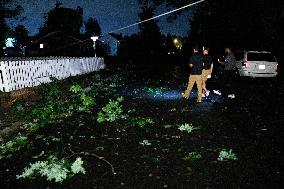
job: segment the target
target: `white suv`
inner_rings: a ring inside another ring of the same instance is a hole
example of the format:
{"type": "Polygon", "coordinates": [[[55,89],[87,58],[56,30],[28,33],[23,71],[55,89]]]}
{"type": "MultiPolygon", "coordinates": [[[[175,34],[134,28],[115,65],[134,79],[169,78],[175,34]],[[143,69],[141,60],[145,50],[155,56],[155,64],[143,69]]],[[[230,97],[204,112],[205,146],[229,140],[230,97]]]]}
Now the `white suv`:
{"type": "Polygon", "coordinates": [[[244,77],[276,77],[278,73],[278,64],[276,59],[272,54],[271,52],[261,51],[239,51],[235,53],[237,64],[237,66],[236,64],[238,70],[239,76],[244,77]]]}

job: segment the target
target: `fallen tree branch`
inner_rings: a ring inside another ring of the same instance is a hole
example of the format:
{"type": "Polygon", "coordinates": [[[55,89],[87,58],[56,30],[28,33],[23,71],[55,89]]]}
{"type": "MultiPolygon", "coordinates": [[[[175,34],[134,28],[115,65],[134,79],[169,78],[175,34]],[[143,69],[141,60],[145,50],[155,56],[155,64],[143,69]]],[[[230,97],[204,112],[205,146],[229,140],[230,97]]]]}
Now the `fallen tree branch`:
{"type": "Polygon", "coordinates": [[[69,149],[72,153],[73,155],[77,154],[78,155],[89,156],[94,157],[104,162],[109,165],[114,176],[115,175],[118,173],[116,173],[113,165],[107,160],[103,157],[93,153],[87,152],[83,152],[77,153],[70,149],[69,149]]]}

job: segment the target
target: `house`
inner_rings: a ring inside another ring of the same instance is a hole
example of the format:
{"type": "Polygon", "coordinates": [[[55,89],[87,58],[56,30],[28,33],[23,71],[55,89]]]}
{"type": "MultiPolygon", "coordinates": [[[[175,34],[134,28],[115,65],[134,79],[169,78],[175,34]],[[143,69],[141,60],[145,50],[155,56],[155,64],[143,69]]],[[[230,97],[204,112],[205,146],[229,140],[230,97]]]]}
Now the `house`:
{"type": "Polygon", "coordinates": [[[93,47],[93,41],[82,34],[79,34],[75,35],[62,32],[58,31],[50,33],[44,36],[34,36],[31,45],[27,48],[26,52],[27,56],[70,56],[74,57],[83,56],[94,56],[95,53],[93,47]]]}

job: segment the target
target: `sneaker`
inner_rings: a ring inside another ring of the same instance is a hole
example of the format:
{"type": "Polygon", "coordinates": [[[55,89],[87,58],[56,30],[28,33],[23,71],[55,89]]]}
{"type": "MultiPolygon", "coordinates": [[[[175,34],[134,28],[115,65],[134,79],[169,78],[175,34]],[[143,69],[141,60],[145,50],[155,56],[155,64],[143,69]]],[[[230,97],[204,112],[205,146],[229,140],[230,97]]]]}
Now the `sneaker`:
{"type": "Polygon", "coordinates": [[[206,92],[206,96],[207,98],[210,94],[210,91],[208,89],[206,92]]]}
{"type": "Polygon", "coordinates": [[[214,94],[220,95],[221,96],[222,95],[220,91],[218,90],[213,90],[214,94]]]}
{"type": "Polygon", "coordinates": [[[202,98],[205,98],[206,97],[205,94],[202,94],[202,98]]]}
{"type": "Polygon", "coordinates": [[[228,94],[228,98],[235,99],[235,95],[234,94],[230,94],[229,96],[228,94]]]}
{"type": "Polygon", "coordinates": [[[188,96],[185,95],[185,93],[181,93],[181,96],[186,99],[188,99],[188,96]]]}

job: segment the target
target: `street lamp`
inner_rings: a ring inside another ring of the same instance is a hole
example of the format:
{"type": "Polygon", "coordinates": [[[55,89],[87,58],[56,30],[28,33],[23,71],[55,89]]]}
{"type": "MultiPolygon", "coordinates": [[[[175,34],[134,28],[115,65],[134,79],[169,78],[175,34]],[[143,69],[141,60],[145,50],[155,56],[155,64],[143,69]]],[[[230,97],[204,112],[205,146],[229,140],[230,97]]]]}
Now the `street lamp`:
{"type": "Polygon", "coordinates": [[[177,38],[175,38],[173,42],[176,44],[179,42],[177,38]]]}
{"type": "Polygon", "coordinates": [[[93,47],[95,51],[95,58],[96,56],[96,41],[97,41],[99,37],[97,36],[92,36],[91,39],[93,42],[93,47]]]}
{"type": "Polygon", "coordinates": [[[174,38],[173,41],[174,44],[179,51],[182,47],[182,43],[178,38],[174,38]]]}

